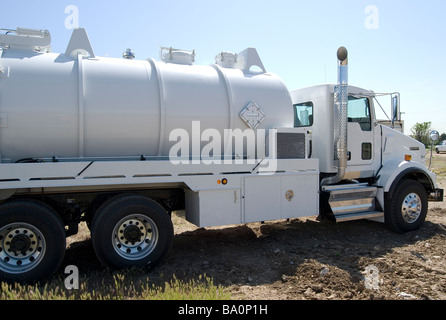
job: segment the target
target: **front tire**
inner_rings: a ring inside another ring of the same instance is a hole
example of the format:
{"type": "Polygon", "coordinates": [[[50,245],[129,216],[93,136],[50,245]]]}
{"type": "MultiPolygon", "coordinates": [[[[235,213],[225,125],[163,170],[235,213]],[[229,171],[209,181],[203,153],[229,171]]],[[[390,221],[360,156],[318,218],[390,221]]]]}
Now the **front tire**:
{"type": "Polygon", "coordinates": [[[102,206],[98,210],[92,222],[92,239],[93,247],[98,258],[105,266],[114,269],[119,269],[137,266],[141,267],[154,265],[160,262],[167,254],[170,250],[173,239],[173,226],[169,216],[163,207],[151,199],[138,195],[121,195],[109,200],[102,206]]]}
{"type": "Polygon", "coordinates": [[[418,230],[424,222],[427,214],[428,202],[428,198],[427,193],[423,186],[418,182],[413,180],[402,180],[396,187],[392,197],[387,199],[387,203],[385,213],[385,220],[387,225],[395,232],[401,233],[418,230]]]}

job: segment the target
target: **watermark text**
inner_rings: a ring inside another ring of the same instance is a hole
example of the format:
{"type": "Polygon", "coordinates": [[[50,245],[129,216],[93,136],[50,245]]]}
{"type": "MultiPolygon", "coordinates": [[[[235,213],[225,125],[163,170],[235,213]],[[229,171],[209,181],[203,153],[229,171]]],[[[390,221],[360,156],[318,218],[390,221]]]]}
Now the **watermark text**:
{"type": "Polygon", "coordinates": [[[75,289],[79,289],[79,271],[76,265],[69,265],[65,267],[64,273],[69,275],[65,278],[64,282],[65,288],[69,290],[75,289]]]}
{"type": "Polygon", "coordinates": [[[260,172],[274,172],[277,168],[277,160],[275,156],[276,141],[277,129],[258,129],[255,131],[252,129],[224,129],[223,132],[213,128],[209,128],[202,131],[200,121],[192,121],[192,128],[189,132],[186,129],[178,128],[171,131],[169,137],[169,141],[176,142],[170,149],[169,154],[169,159],[171,163],[176,165],[183,164],[202,164],[206,165],[217,164],[249,164],[254,165],[258,163],[258,159],[262,161],[258,168],[260,172]]]}
{"type": "Polygon", "coordinates": [[[367,15],[364,21],[364,25],[367,30],[375,30],[379,29],[379,10],[377,6],[375,5],[369,5],[365,8],[364,13],[367,15]]]}
{"type": "Polygon", "coordinates": [[[73,29],[79,28],[79,10],[77,6],[73,5],[69,5],[65,7],[65,14],[67,14],[66,18],[65,19],[65,28],[70,30],[73,29]]]}

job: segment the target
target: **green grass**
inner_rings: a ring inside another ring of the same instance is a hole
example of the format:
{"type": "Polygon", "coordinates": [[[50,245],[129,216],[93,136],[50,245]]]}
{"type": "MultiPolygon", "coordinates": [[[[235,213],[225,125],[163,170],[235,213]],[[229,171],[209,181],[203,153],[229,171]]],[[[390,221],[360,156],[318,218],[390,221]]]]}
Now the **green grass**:
{"type": "Polygon", "coordinates": [[[79,280],[79,289],[65,289],[64,279],[54,279],[43,286],[16,283],[10,284],[2,282],[0,288],[0,300],[226,300],[231,299],[231,293],[220,286],[215,286],[211,278],[204,276],[200,276],[196,279],[185,281],[174,278],[172,280],[161,285],[153,285],[148,277],[141,280],[135,281],[129,271],[125,271],[114,275],[108,281],[103,278],[100,282],[92,278],[81,277],[79,280]]]}

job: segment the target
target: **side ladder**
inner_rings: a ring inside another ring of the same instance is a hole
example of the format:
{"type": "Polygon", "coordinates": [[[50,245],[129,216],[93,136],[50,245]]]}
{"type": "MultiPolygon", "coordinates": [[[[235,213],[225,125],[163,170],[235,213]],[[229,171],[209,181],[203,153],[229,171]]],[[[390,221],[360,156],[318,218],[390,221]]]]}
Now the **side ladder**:
{"type": "Polygon", "coordinates": [[[384,212],[376,211],[375,200],[377,192],[377,187],[370,186],[366,183],[359,184],[338,185],[330,186],[323,186],[321,190],[329,194],[328,198],[328,202],[335,218],[336,222],[340,222],[363,219],[384,217],[384,212]]]}

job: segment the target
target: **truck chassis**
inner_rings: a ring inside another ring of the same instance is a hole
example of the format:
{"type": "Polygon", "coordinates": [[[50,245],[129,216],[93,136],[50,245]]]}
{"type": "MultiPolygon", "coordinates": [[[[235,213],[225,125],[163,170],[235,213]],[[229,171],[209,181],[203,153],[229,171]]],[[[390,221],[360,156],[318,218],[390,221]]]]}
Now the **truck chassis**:
{"type": "Polygon", "coordinates": [[[152,265],[160,261],[169,250],[173,236],[173,229],[169,214],[175,210],[186,209],[186,219],[200,227],[234,224],[308,216],[317,214],[319,207],[319,176],[317,159],[303,159],[299,160],[279,160],[275,174],[259,173],[260,160],[254,164],[220,165],[199,165],[179,166],[167,161],[98,161],[2,164],[1,169],[0,194],[2,200],[8,200],[0,206],[0,211],[5,218],[20,222],[7,223],[1,230],[0,270],[13,274],[14,281],[42,278],[53,273],[65,251],[65,237],[77,233],[79,221],[86,221],[91,231],[94,249],[102,263],[110,267],[119,268],[134,265],[152,265]],[[43,253],[53,252],[45,259],[54,260],[49,267],[42,263],[43,253]],[[266,193],[269,197],[258,196],[266,193]]]}

